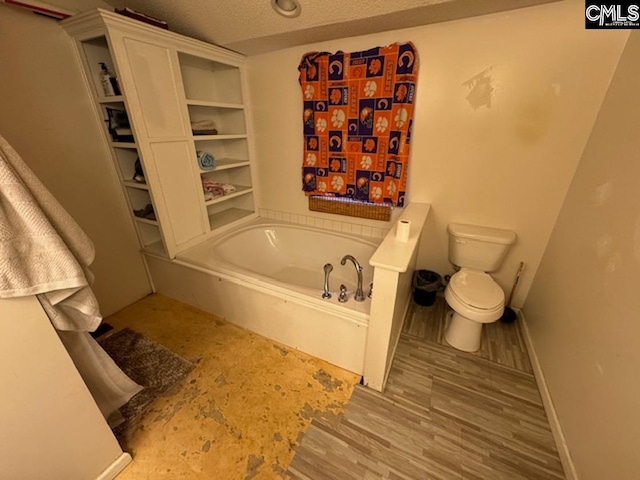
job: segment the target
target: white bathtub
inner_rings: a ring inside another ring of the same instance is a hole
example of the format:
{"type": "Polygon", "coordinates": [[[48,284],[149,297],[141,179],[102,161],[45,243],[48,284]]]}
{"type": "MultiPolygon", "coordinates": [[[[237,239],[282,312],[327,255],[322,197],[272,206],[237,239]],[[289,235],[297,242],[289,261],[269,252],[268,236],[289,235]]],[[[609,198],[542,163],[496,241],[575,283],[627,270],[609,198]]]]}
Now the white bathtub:
{"type": "Polygon", "coordinates": [[[172,261],[147,255],[147,262],[157,291],[228,320],[247,329],[356,373],[363,374],[371,303],[369,297],[363,302],[357,302],[353,299],[357,276],[353,264],[340,265],[341,258],[347,254],[353,255],[363,267],[363,288],[366,295],[373,277],[373,270],[368,261],[379,245],[375,240],[265,219],[257,219],[242,227],[218,237],[213,238],[180,254],[172,261]],[[334,267],[330,277],[331,300],[321,299],[323,288],[323,265],[330,262],[334,267]],[[347,303],[337,302],[340,283],[347,285],[349,299],[347,303]]]}
{"type": "Polygon", "coordinates": [[[187,250],[177,256],[180,261],[208,269],[225,273],[255,284],[271,287],[278,293],[288,290],[297,297],[304,295],[322,305],[330,304],[339,308],[369,314],[370,302],[368,298],[363,302],[356,302],[353,298],[357,283],[357,275],[353,264],[349,261],[343,266],[339,263],[344,255],[349,254],[357,259],[363,270],[363,290],[368,293],[373,277],[373,269],[369,264],[369,260],[377,248],[378,243],[360,238],[303,226],[259,220],[246,226],[187,250]],[[324,280],[324,266],[327,262],[333,265],[329,280],[331,299],[322,299],[324,280]],[[341,283],[346,286],[349,300],[345,303],[338,303],[338,294],[341,283]]]}
{"type": "MultiPolygon", "coordinates": [[[[226,319],[247,329],[362,375],[365,385],[379,391],[383,389],[403,323],[411,301],[411,281],[416,264],[420,237],[431,205],[410,203],[398,218],[412,223],[408,242],[397,242],[395,225],[383,240],[352,236],[260,218],[184,252],[172,261],[146,251],[145,258],[156,291],[226,319]],[[351,263],[341,267],[340,260],[346,253],[356,257],[364,269],[363,286],[366,294],[373,274],[375,281],[373,298],[360,303],[353,300],[356,272],[351,263]],[[333,263],[334,269],[329,280],[333,298],[328,300],[321,299],[324,263],[333,263]],[[341,282],[349,288],[349,301],[345,304],[337,303],[337,293],[341,282]]],[[[179,321],[190,321],[188,316],[179,321]]]]}

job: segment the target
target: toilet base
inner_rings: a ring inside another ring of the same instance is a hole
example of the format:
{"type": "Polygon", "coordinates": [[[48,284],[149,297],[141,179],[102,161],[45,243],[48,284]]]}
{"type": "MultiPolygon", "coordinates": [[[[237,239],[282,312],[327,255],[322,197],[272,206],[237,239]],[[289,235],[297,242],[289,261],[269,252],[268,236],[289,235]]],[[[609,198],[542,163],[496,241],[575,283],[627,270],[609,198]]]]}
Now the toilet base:
{"type": "Polygon", "coordinates": [[[470,320],[455,312],[453,312],[448,326],[445,331],[444,337],[448,344],[459,350],[467,352],[474,352],[480,349],[482,328],[483,323],[470,320]]]}

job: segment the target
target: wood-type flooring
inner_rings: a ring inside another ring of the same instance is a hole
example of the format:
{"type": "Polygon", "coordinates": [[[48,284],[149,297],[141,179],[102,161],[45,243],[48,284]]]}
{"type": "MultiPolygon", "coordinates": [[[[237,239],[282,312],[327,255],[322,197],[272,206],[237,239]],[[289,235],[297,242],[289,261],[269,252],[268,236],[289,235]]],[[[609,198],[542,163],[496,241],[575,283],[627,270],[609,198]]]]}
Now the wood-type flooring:
{"type": "Polygon", "coordinates": [[[343,413],[337,416],[314,419],[306,432],[286,473],[287,478],[311,480],[330,479],[382,479],[503,480],[565,479],[562,467],[522,339],[518,323],[485,325],[481,350],[473,354],[458,351],[447,345],[442,337],[449,307],[440,296],[433,307],[414,306],[405,323],[384,395],[358,385],[343,413]]]}

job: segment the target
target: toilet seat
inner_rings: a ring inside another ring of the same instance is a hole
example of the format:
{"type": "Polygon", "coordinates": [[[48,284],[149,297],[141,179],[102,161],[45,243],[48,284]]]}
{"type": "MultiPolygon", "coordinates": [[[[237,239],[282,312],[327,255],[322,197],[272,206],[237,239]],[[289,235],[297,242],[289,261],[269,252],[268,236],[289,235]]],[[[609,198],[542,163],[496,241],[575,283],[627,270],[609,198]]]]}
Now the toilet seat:
{"type": "Polygon", "coordinates": [[[475,310],[488,311],[492,311],[503,307],[505,298],[503,290],[492,278],[489,274],[481,271],[463,268],[451,277],[448,287],[453,295],[458,301],[475,310]]]}

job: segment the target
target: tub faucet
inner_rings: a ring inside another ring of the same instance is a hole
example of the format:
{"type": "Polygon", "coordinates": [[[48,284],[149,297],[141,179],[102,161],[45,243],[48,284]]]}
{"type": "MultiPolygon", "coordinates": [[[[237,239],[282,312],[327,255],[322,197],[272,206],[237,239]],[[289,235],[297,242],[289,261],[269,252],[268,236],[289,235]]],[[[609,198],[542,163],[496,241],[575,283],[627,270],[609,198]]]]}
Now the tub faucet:
{"type": "Polygon", "coordinates": [[[341,303],[345,303],[348,301],[347,292],[347,287],[343,284],[341,284],[340,287],[340,291],[338,301],[341,303]]]}
{"type": "Polygon", "coordinates": [[[330,299],[332,295],[331,294],[329,290],[329,275],[333,268],[332,264],[328,263],[324,265],[324,290],[322,296],[323,299],[330,299]]]}
{"type": "Polygon", "coordinates": [[[349,260],[353,263],[356,270],[357,276],[357,287],[354,298],[355,301],[360,302],[364,301],[365,297],[362,286],[363,281],[362,276],[362,268],[358,261],[351,255],[345,255],[341,261],[341,265],[345,265],[347,260],[349,260]]]}

